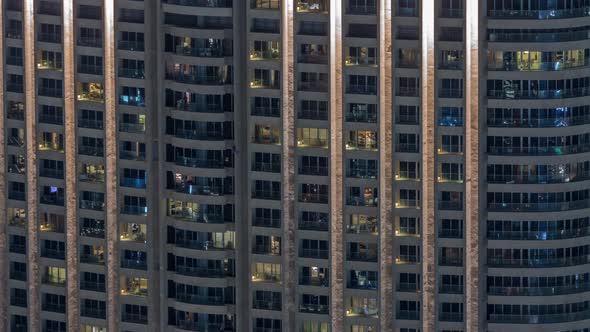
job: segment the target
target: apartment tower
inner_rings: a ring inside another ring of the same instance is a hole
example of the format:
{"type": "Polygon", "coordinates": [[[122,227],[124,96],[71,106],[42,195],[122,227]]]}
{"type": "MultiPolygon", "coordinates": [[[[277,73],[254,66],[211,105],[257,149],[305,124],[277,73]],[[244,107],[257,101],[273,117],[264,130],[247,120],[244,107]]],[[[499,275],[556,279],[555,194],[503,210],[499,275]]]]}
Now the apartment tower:
{"type": "Polygon", "coordinates": [[[292,332],[589,332],[590,323],[590,0],[1,0],[0,125],[0,331],[23,332],[107,331],[292,332]]]}

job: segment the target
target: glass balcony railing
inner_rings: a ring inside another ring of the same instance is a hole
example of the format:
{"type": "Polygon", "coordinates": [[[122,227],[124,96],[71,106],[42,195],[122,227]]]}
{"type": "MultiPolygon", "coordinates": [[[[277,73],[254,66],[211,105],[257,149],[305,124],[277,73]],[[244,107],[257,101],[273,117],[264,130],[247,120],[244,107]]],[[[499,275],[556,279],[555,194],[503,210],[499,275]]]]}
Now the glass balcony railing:
{"type": "Polygon", "coordinates": [[[487,257],[487,262],[488,266],[492,267],[507,268],[516,267],[520,268],[524,267],[533,268],[564,267],[586,264],[590,263],[590,255],[581,255],[583,256],[565,257],[554,257],[532,258],[527,259],[521,258],[487,257]]]}
{"type": "Polygon", "coordinates": [[[573,210],[589,208],[590,206],[590,201],[586,200],[578,200],[580,201],[560,202],[527,203],[497,203],[491,202],[487,204],[488,211],[498,212],[502,211],[511,212],[553,212],[573,210]]]}
{"type": "Polygon", "coordinates": [[[80,283],[80,289],[98,292],[105,292],[106,290],[106,286],[105,282],[104,282],[81,280],[80,283]]]}
{"type": "Polygon", "coordinates": [[[579,8],[559,9],[529,10],[511,9],[488,10],[488,18],[507,19],[533,19],[540,20],[559,19],[568,18],[585,17],[590,16],[590,7],[577,7],[579,8]]]}
{"type": "Polygon", "coordinates": [[[590,282],[581,282],[575,284],[555,286],[535,287],[512,287],[490,286],[487,287],[487,291],[488,295],[501,296],[543,296],[564,295],[582,293],[590,291],[590,282]]]}
{"type": "Polygon", "coordinates": [[[165,0],[161,1],[168,4],[184,6],[201,7],[226,8],[231,8],[233,4],[233,0],[165,0]]]}
{"type": "Polygon", "coordinates": [[[556,240],[590,236],[590,227],[580,227],[582,228],[566,229],[560,229],[542,230],[530,231],[522,230],[524,231],[496,230],[487,230],[487,238],[490,240],[556,240]]]}
{"type": "Polygon", "coordinates": [[[590,310],[586,309],[583,311],[568,313],[546,314],[534,314],[524,315],[510,314],[488,314],[488,323],[504,324],[508,323],[515,324],[545,324],[569,322],[585,320],[590,319],[590,310]]]}

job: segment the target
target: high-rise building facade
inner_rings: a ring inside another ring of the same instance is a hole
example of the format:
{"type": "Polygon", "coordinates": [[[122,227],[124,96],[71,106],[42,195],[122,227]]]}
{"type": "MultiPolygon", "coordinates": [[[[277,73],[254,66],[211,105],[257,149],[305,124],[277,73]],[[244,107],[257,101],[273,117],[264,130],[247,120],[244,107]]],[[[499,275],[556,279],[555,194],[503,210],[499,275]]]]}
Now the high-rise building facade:
{"type": "Polygon", "coordinates": [[[589,332],[590,319],[590,0],[0,0],[0,64],[0,262],[0,331],[85,332],[143,331],[330,332],[589,332]]]}

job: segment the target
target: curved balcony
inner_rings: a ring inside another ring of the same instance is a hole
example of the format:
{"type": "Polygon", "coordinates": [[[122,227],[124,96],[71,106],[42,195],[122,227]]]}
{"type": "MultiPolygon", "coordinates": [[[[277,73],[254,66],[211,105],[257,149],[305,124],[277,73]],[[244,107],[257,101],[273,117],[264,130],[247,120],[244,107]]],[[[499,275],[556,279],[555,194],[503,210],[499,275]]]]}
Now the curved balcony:
{"type": "Polygon", "coordinates": [[[501,118],[492,116],[488,116],[487,123],[488,127],[517,128],[556,128],[590,124],[590,115],[583,115],[581,116],[576,116],[543,118],[533,118],[529,119],[521,118],[501,118]]]}
{"type": "Polygon", "coordinates": [[[226,8],[231,8],[233,4],[233,0],[162,0],[162,3],[167,3],[167,4],[183,6],[198,7],[226,8]]]}
{"type": "Polygon", "coordinates": [[[488,240],[558,240],[590,236],[590,227],[584,227],[570,230],[563,229],[530,231],[498,231],[488,230],[487,235],[488,240]]]}
{"type": "Polygon", "coordinates": [[[488,41],[491,42],[526,43],[539,43],[552,42],[557,43],[575,41],[580,41],[589,39],[588,33],[589,27],[582,27],[580,28],[553,29],[553,32],[541,32],[544,30],[528,29],[522,29],[519,31],[512,32],[508,29],[490,29],[488,32],[488,41]]]}
{"type": "Polygon", "coordinates": [[[571,154],[585,153],[590,151],[590,143],[581,143],[583,144],[555,146],[541,147],[536,147],[532,146],[526,147],[503,147],[489,146],[487,150],[488,154],[493,155],[527,156],[555,156],[571,154]]]}
{"type": "Polygon", "coordinates": [[[559,257],[553,258],[549,257],[541,258],[528,258],[530,259],[519,258],[488,257],[487,260],[488,267],[503,268],[543,268],[566,267],[587,264],[590,262],[590,255],[581,255],[583,256],[567,257],[559,257]]]}
{"type": "Polygon", "coordinates": [[[590,64],[590,59],[586,58],[587,59],[562,61],[563,60],[555,61],[545,61],[535,62],[530,64],[526,63],[522,63],[515,61],[504,61],[488,62],[487,68],[490,71],[558,71],[588,67],[590,64]]]}
{"type": "Polygon", "coordinates": [[[583,320],[590,319],[590,310],[571,313],[551,314],[531,314],[527,315],[505,314],[488,314],[488,323],[509,324],[547,324],[569,322],[579,321],[583,320]]]}
{"type": "Polygon", "coordinates": [[[225,305],[225,302],[223,296],[208,296],[193,294],[189,294],[177,293],[174,299],[180,302],[193,304],[204,305],[215,305],[213,306],[225,305]]]}
{"type": "Polygon", "coordinates": [[[590,291],[590,282],[586,282],[577,284],[558,286],[536,287],[488,287],[487,291],[488,295],[501,296],[544,296],[563,295],[581,293],[590,291]]]}
{"type": "Polygon", "coordinates": [[[487,209],[492,212],[555,212],[590,208],[590,201],[586,200],[578,200],[580,201],[558,202],[528,203],[487,203],[487,209]]]}
{"type": "Polygon", "coordinates": [[[512,88],[500,90],[490,89],[487,90],[487,97],[490,99],[505,99],[528,100],[541,99],[539,100],[548,99],[561,99],[585,97],[590,95],[590,87],[582,87],[580,88],[561,89],[531,90],[517,90],[512,88]]]}
{"type": "Polygon", "coordinates": [[[586,17],[590,16],[590,7],[584,5],[583,7],[564,9],[527,10],[515,9],[505,9],[495,10],[491,9],[487,11],[487,17],[495,19],[521,19],[544,20],[558,19],[573,18],[586,17]]]}

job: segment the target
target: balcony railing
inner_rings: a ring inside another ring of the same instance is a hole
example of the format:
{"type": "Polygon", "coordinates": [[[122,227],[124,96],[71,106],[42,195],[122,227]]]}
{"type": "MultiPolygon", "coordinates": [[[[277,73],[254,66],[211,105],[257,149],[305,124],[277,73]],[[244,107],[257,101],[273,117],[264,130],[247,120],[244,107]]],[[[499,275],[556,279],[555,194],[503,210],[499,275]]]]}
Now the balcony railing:
{"type": "Polygon", "coordinates": [[[579,282],[581,283],[567,285],[539,287],[510,287],[492,286],[487,288],[488,295],[503,296],[544,296],[563,295],[581,293],[590,291],[590,282],[579,282]]]}
{"type": "Polygon", "coordinates": [[[488,323],[505,324],[505,323],[518,324],[545,324],[569,322],[586,320],[590,318],[590,310],[586,309],[583,311],[569,313],[547,314],[531,314],[527,315],[507,314],[488,314],[488,323]]]}
{"type": "Polygon", "coordinates": [[[489,211],[497,212],[501,211],[514,212],[553,212],[573,210],[589,208],[590,206],[590,201],[586,200],[578,200],[580,201],[560,202],[529,203],[488,203],[487,207],[489,211]]]}
{"type": "Polygon", "coordinates": [[[581,255],[583,256],[565,257],[554,257],[532,258],[527,259],[521,258],[488,257],[487,262],[488,266],[493,267],[505,268],[516,267],[542,268],[553,267],[566,267],[586,264],[590,263],[590,255],[581,255]]]}
{"type": "Polygon", "coordinates": [[[590,236],[590,227],[580,227],[582,228],[568,229],[542,230],[534,231],[521,231],[499,230],[488,230],[487,234],[487,238],[491,240],[553,240],[574,238],[581,237],[590,236]]]}
{"type": "Polygon", "coordinates": [[[566,18],[585,17],[590,16],[590,7],[578,7],[580,8],[560,9],[532,10],[507,9],[495,10],[488,10],[488,17],[498,19],[536,19],[540,20],[547,19],[559,19],[566,18]]]}

